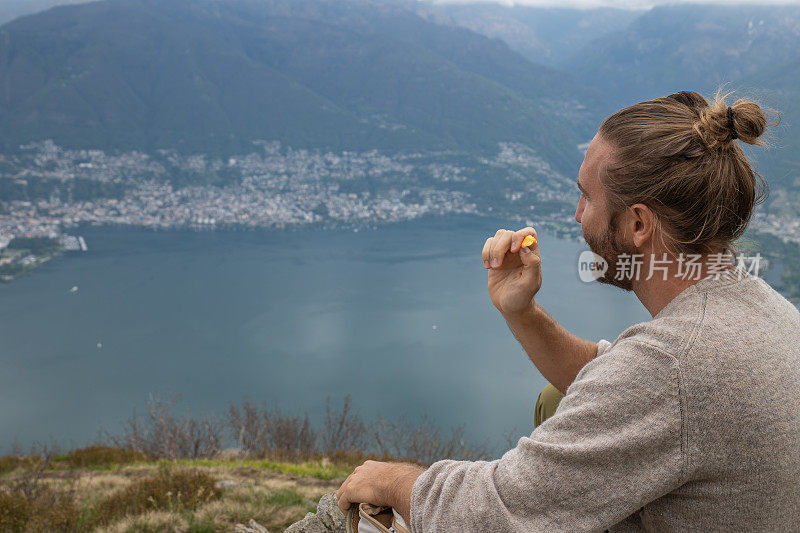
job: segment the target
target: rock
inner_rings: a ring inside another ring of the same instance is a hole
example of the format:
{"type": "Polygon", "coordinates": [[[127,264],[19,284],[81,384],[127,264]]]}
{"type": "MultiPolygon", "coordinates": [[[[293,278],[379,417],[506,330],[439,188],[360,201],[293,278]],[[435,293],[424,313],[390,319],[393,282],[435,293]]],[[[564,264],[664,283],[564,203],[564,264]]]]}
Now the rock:
{"type": "Polygon", "coordinates": [[[286,529],[284,533],[331,533],[331,530],[326,527],[317,517],[314,513],[308,513],[302,520],[293,524],[286,529]]]}
{"type": "Polygon", "coordinates": [[[301,521],[291,525],[284,533],[345,533],[345,516],[338,507],[338,503],[334,493],[323,495],[318,504],[316,514],[308,513],[301,521]]]}
{"type": "Polygon", "coordinates": [[[338,506],[338,501],[333,493],[322,496],[318,505],[316,516],[330,531],[345,532],[345,516],[338,506]]]}

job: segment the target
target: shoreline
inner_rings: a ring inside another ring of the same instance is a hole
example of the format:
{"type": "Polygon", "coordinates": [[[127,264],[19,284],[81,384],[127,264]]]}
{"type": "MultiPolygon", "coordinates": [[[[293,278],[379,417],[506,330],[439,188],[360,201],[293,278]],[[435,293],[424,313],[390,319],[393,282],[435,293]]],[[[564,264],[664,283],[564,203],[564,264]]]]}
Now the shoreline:
{"type": "MultiPolygon", "coordinates": [[[[74,231],[64,231],[59,235],[59,240],[82,238],[78,234],[87,229],[110,229],[128,231],[149,231],[155,233],[169,232],[204,233],[208,232],[219,233],[247,233],[268,232],[281,233],[316,230],[323,231],[377,231],[383,228],[396,227],[406,224],[421,224],[430,223],[437,224],[460,219],[471,221],[491,219],[503,220],[536,227],[553,234],[557,238],[580,242],[580,231],[570,230],[560,221],[544,219],[535,221],[519,216],[483,213],[447,213],[445,214],[424,214],[415,218],[391,221],[386,220],[358,222],[354,221],[342,222],[317,222],[288,224],[279,226],[217,225],[191,225],[157,226],[133,224],[100,223],[88,222],[64,225],[62,229],[74,231]]],[[[37,256],[35,262],[25,266],[24,270],[9,275],[0,273],[0,282],[9,283],[24,276],[32,275],[37,268],[52,259],[57,259],[69,252],[87,252],[86,248],[70,249],[62,244],[61,248],[53,253],[37,256]]],[[[48,238],[46,237],[28,237],[32,238],[48,238]]]]}

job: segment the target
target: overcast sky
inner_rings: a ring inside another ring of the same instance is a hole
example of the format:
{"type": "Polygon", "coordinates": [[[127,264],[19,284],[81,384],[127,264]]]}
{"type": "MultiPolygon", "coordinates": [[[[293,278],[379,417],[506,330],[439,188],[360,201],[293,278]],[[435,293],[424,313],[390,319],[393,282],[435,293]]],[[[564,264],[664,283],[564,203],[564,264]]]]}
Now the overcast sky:
{"type": "MultiPolygon", "coordinates": [[[[723,4],[727,5],[740,4],[800,4],[800,0],[753,0],[747,1],[733,0],[642,0],[480,0],[480,3],[493,2],[505,5],[523,5],[569,7],[582,7],[580,8],[607,6],[622,8],[649,8],[655,5],[683,3],[706,4],[723,4]]],[[[434,0],[435,3],[478,3],[478,0],[434,0]]]]}

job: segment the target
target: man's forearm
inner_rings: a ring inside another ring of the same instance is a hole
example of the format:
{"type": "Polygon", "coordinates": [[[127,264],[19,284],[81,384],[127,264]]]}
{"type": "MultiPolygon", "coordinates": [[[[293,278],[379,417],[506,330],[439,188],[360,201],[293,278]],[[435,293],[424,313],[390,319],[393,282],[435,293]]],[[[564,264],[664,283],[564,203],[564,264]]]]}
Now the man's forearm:
{"type": "Polygon", "coordinates": [[[560,391],[564,393],[582,367],[597,355],[597,344],[580,338],[567,331],[534,302],[531,308],[523,313],[504,316],[510,329],[520,343],[531,360],[544,377],[560,391]]]}
{"type": "Polygon", "coordinates": [[[410,519],[411,497],[413,486],[418,477],[425,471],[425,468],[419,467],[415,465],[405,464],[395,464],[394,480],[389,486],[387,497],[390,505],[402,516],[406,523],[410,527],[410,519]]]}

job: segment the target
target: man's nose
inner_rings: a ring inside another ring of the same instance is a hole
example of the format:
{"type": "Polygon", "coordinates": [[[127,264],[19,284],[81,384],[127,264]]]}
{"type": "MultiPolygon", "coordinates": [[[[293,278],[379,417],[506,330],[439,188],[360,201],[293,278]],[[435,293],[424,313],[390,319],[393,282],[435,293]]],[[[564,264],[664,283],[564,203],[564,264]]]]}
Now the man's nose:
{"type": "Polygon", "coordinates": [[[581,200],[579,200],[576,210],[575,216],[575,220],[579,223],[581,223],[581,219],[583,210],[583,205],[582,198],[581,196],[581,200]]]}

